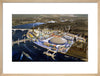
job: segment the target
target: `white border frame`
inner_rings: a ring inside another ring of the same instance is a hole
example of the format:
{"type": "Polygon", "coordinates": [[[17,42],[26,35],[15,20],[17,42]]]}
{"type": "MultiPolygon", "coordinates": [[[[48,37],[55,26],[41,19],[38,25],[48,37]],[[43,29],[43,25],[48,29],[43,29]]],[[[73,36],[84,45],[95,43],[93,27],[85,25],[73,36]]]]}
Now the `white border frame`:
{"type": "Polygon", "coordinates": [[[24,4],[18,3],[4,3],[3,6],[3,39],[4,37],[3,42],[3,73],[54,73],[61,73],[59,74],[66,73],[75,73],[73,74],[80,73],[97,73],[97,51],[93,51],[96,50],[98,50],[97,43],[98,40],[97,33],[98,35],[97,30],[97,4],[95,3],[71,3],[45,3],[47,4],[39,3],[35,3],[34,5],[31,3],[22,3],[24,4]],[[48,63],[42,62],[32,62],[18,63],[20,62],[13,63],[12,61],[12,57],[11,53],[12,45],[11,39],[12,35],[11,34],[12,24],[11,20],[12,16],[10,15],[15,14],[81,14],[79,13],[84,14],[88,14],[89,24],[88,28],[89,32],[89,49],[88,56],[89,61],[87,62],[58,62],[60,63],[52,62],[53,63],[49,62],[48,63]],[[34,10],[34,11],[30,9],[28,8],[33,8],[34,10]],[[9,39],[6,39],[8,35],[9,39]],[[95,45],[91,44],[94,43],[95,45]],[[26,68],[28,68],[27,69],[23,69],[26,68]],[[31,67],[31,70],[28,70],[30,69],[31,67]],[[9,49],[10,51],[7,50],[9,49]],[[49,65],[49,70],[48,68],[49,65]],[[36,68],[39,67],[41,68],[36,68]],[[93,69],[90,68],[92,67],[93,69]],[[9,7],[9,11],[8,9],[9,7]],[[20,70],[19,68],[20,66],[20,70]],[[27,4],[29,5],[26,5],[27,4]],[[66,68],[68,69],[65,69],[66,68]],[[63,69],[65,70],[62,70],[63,69]]]}

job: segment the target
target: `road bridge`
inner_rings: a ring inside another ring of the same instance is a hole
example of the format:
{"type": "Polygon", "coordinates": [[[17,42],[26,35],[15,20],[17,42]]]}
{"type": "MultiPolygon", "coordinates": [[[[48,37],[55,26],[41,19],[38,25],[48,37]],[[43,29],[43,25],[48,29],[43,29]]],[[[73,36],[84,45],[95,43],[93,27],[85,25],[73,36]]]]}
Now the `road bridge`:
{"type": "Polygon", "coordinates": [[[25,39],[20,40],[18,39],[17,41],[13,41],[12,43],[12,47],[14,44],[18,44],[18,45],[22,42],[26,43],[24,42],[29,41],[33,40],[29,38],[27,39],[23,38],[25,39]]]}
{"type": "Polygon", "coordinates": [[[33,30],[31,29],[11,29],[14,31],[19,30],[23,31],[28,30],[33,30]]]}

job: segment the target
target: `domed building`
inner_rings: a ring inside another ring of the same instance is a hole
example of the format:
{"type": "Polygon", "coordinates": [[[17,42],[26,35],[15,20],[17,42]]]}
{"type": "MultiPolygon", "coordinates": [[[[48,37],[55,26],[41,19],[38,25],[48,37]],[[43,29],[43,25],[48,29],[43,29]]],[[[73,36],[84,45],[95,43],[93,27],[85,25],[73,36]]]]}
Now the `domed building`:
{"type": "Polygon", "coordinates": [[[49,42],[55,44],[64,44],[68,41],[66,39],[59,37],[53,37],[52,40],[51,38],[49,42]]]}

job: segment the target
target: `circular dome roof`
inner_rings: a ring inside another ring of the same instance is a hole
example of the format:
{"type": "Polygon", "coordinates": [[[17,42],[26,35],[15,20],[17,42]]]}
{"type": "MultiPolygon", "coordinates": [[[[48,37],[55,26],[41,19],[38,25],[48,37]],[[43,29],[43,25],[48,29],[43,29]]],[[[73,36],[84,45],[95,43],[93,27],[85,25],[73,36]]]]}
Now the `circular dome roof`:
{"type": "Polygon", "coordinates": [[[63,38],[59,37],[55,37],[51,39],[50,38],[50,42],[56,44],[63,44],[67,42],[67,40],[63,38]]]}

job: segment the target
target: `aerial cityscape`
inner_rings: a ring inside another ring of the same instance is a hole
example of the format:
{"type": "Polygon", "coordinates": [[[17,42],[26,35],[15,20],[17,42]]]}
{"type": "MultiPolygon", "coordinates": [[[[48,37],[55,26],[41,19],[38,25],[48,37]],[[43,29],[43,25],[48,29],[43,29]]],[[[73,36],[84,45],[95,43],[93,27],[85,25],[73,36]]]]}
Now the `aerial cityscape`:
{"type": "Polygon", "coordinates": [[[87,62],[88,60],[88,14],[12,14],[12,61],[15,62],[31,62],[62,62],[60,61],[69,62],[87,62]]]}

